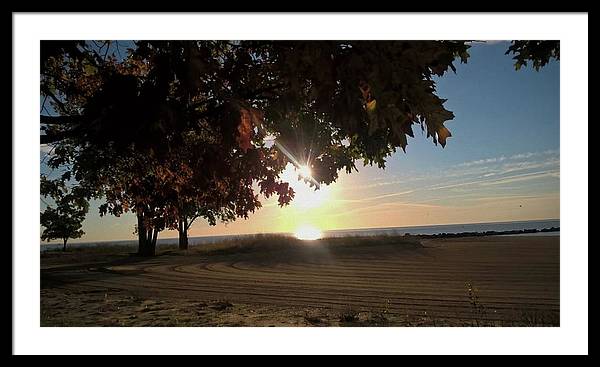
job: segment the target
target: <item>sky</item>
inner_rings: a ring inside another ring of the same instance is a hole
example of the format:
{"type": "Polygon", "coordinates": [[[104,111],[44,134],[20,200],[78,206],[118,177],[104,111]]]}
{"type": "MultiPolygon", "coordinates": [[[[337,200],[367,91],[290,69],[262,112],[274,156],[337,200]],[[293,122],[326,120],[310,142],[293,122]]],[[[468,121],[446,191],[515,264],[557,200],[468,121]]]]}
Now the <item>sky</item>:
{"type": "MultiPolygon", "coordinates": [[[[321,230],[386,227],[547,219],[559,219],[560,144],[559,123],[559,62],[553,61],[537,72],[530,67],[515,71],[511,57],[503,54],[509,46],[509,42],[493,42],[486,44],[473,44],[467,64],[455,63],[457,71],[436,79],[438,96],[448,100],[444,106],[455,113],[455,118],[444,125],[453,133],[445,148],[436,145],[416,128],[414,138],[410,138],[405,153],[401,151],[389,157],[385,171],[357,162],[358,173],[342,174],[336,182],[315,192],[300,181],[290,164],[284,174],[292,183],[297,195],[291,205],[280,209],[276,198],[262,199],[263,207],[246,219],[239,219],[233,223],[210,226],[199,218],[190,229],[190,236],[280,232],[296,232],[300,227],[321,230]]],[[[100,217],[97,210],[100,202],[92,202],[82,229],[87,233],[75,242],[134,239],[135,215],[100,217]]],[[[163,231],[158,238],[177,237],[177,231],[163,231]]],[[[41,147],[41,161],[48,149],[41,147]]],[[[48,168],[41,164],[42,173],[48,168]]]]}

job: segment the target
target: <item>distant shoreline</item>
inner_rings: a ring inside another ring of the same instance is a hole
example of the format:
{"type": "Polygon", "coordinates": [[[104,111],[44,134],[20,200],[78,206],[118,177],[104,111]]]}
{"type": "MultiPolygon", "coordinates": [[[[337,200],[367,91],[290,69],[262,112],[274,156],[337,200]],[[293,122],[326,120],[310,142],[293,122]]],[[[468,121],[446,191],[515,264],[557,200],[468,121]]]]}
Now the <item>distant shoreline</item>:
{"type": "MultiPolygon", "coordinates": [[[[549,227],[551,228],[535,229],[514,230],[500,231],[494,231],[472,232],[449,233],[445,233],[432,234],[428,235],[426,234],[416,235],[417,237],[422,238],[446,238],[469,237],[494,236],[501,235],[510,235],[533,234],[538,233],[559,232],[561,227],[549,227]]],[[[410,235],[408,232],[404,235],[410,235]]]]}

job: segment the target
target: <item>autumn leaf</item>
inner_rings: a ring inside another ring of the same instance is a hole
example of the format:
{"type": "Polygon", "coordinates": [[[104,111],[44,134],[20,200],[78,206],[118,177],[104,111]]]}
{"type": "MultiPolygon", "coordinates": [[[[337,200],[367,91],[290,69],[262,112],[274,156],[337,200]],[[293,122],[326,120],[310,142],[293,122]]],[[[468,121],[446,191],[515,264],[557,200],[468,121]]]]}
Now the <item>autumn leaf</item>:
{"type": "Polygon", "coordinates": [[[373,112],[376,108],[376,100],[374,99],[368,102],[367,102],[366,106],[367,112],[373,112]]]}
{"type": "Polygon", "coordinates": [[[445,147],[447,138],[452,136],[450,132],[446,127],[442,125],[438,130],[437,132],[438,138],[439,143],[443,146],[441,147],[445,147]]]}
{"type": "Polygon", "coordinates": [[[240,122],[237,129],[239,135],[236,137],[236,141],[241,149],[245,152],[251,147],[251,138],[252,128],[251,113],[247,109],[243,108],[240,111],[240,122]]]}

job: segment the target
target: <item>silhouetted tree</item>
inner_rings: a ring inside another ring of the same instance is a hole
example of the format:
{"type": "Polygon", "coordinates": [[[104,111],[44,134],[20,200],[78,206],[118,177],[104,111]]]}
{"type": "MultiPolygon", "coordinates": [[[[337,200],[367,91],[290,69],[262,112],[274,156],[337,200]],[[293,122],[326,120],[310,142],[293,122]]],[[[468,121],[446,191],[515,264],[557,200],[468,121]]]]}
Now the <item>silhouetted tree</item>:
{"type": "Polygon", "coordinates": [[[53,199],[55,203],[55,207],[48,205],[46,209],[41,213],[40,218],[41,224],[44,228],[41,237],[42,241],[46,240],[63,239],[63,251],[66,251],[67,242],[69,238],[80,238],[84,233],[81,229],[83,220],[84,220],[88,210],[88,204],[77,188],[73,189],[67,188],[63,181],[50,181],[42,176],[41,181],[41,190],[42,194],[53,199]]]}

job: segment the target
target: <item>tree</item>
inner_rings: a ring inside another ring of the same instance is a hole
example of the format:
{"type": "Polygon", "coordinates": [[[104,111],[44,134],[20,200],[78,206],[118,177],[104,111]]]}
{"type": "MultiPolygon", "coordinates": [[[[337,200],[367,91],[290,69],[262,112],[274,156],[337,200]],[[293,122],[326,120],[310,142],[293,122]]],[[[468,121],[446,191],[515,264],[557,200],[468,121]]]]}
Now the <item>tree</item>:
{"type": "Polygon", "coordinates": [[[41,182],[41,193],[50,197],[57,203],[55,207],[48,205],[46,209],[40,215],[41,224],[44,228],[40,239],[49,241],[56,239],[63,239],[63,251],[66,251],[67,242],[69,238],[79,238],[85,233],[81,229],[83,221],[88,211],[88,204],[86,200],[82,198],[78,189],[68,189],[62,181],[49,181],[42,175],[41,182]]]}
{"type": "MultiPolygon", "coordinates": [[[[210,111],[218,120],[208,122],[202,116],[208,114],[196,91],[192,99],[190,86],[177,78],[177,73],[185,73],[177,63],[169,58],[173,46],[168,42],[160,44],[143,57],[153,60],[153,67],[145,70],[139,55],[133,55],[123,63],[108,60],[96,67],[78,70],[89,61],[62,59],[67,64],[50,71],[44,81],[58,80],[62,83],[59,110],[75,112],[68,115],[45,117],[42,122],[47,122],[43,139],[55,145],[54,155],[48,162],[52,168],[67,166],[75,178],[93,197],[106,199],[100,209],[102,215],[108,213],[118,216],[132,209],[138,217],[137,232],[139,240],[139,254],[153,256],[158,232],[166,228],[176,229],[180,221],[184,239],[193,216],[204,216],[213,224],[216,218],[224,221],[247,216],[261,205],[252,185],[259,181],[261,193],[267,196],[278,193],[282,205],[291,199],[293,191],[276,178],[285,165],[284,159],[265,146],[241,147],[241,131],[238,127],[241,111],[237,102],[231,99],[210,111]],[[168,129],[160,125],[168,120],[176,125],[168,129]],[[93,94],[88,94],[88,85],[98,84],[93,94]],[[155,105],[161,105],[161,109],[151,110],[155,105]],[[199,209],[189,213],[190,207],[199,209]]],[[[258,116],[250,106],[243,110],[258,116]]],[[[186,52],[187,43],[182,43],[180,49],[186,52]]]]}

